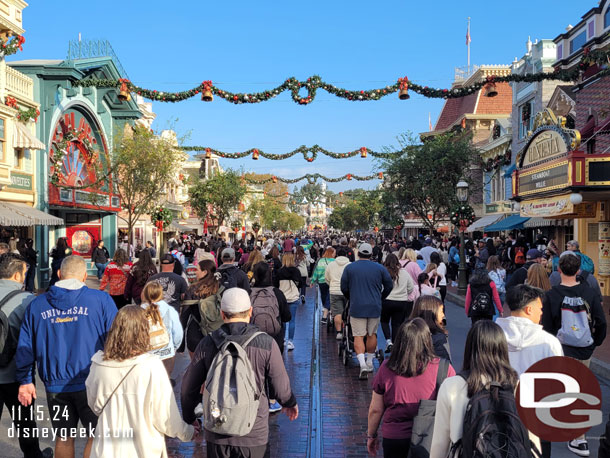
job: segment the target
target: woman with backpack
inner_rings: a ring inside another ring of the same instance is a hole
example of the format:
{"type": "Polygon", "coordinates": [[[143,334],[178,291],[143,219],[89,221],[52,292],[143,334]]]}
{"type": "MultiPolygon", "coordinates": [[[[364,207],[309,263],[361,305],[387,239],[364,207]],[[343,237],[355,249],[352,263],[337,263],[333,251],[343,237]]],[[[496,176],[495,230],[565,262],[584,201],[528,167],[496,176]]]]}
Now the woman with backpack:
{"type": "Polygon", "coordinates": [[[431,334],[427,324],[419,317],[401,324],[394,343],[395,347],[389,358],[382,363],[373,381],[373,392],[368,414],[367,447],[370,456],[376,456],[379,448],[378,428],[383,417],[382,434],[383,454],[385,458],[404,457],[408,455],[411,444],[411,436],[414,419],[417,415],[419,402],[423,400],[433,400],[437,398],[438,382],[455,375],[455,371],[447,361],[437,357],[434,352],[431,334]]]}
{"type": "Polygon", "coordinates": [[[278,272],[279,288],[286,298],[290,309],[291,319],[288,326],[286,344],[286,349],[290,351],[294,350],[294,345],[293,341],[296,327],[296,317],[298,305],[301,303],[300,294],[300,286],[302,279],[301,273],[295,265],[295,254],[288,252],[283,255],[282,260],[282,266],[278,272]]]}
{"type": "Polygon", "coordinates": [[[542,264],[534,263],[529,268],[527,271],[527,278],[525,284],[538,288],[546,292],[551,289],[551,285],[548,274],[546,268],[542,264]]]}
{"type": "Polygon", "coordinates": [[[312,261],[308,251],[307,253],[303,246],[299,245],[296,249],[295,261],[295,265],[298,269],[300,273],[301,277],[300,292],[300,298],[302,303],[305,304],[305,299],[307,288],[308,269],[312,261]]]}
{"type": "Polygon", "coordinates": [[[433,344],[436,355],[451,362],[450,349],[446,324],[443,302],[437,297],[429,295],[425,295],[420,297],[416,300],[411,313],[408,319],[420,318],[424,320],[428,326],[432,335],[433,344]]]}
{"type": "Polygon", "coordinates": [[[185,294],[185,304],[182,310],[180,318],[181,324],[186,333],[184,341],[191,358],[197,346],[204,336],[201,325],[202,320],[199,302],[201,300],[209,298],[210,304],[221,303],[215,299],[219,289],[219,280],[215,263],[213,260],[207,259],[199,262],[197,266],[196,275],[197,280],[190,286],[185,294]]]}
{"type": "Polygon", "coordinates": [[[506,271],[501,265],[499,257],[495,255],[489,257],[486,268],[489,273],[489,277],[494,283],[498,292],[500,298],[500,302],[503,304],[505,299],[506,291],[506,287],[505,283],[506,277],[506,271]]]}
{"type": "Polygon", "coordinates": [[[393,342],[401,325],[410,314],[414,303],[408,300],[415,287],[410,275],[401,267],[397,257],[391,253],[386,258],[384,265],[388,271],[393,282],[393,288],[389,295],[382,302],[380,321],[384,336],[386,337],[386,353],[391,353],[393,346],[393,342]]]}
{"type": "Polygon", "coordinates": [[[95,434],[92,447],[92,456],[160,458],[167,456],[165,436],[175,437],[184,442],[192,441],[195,433],[193,426],[183,422],[169,379],[164,373],[163,365],[159,359],[148,352],[150,343],[148,318],[146,312],[137,306],[126,306],[117,313],[104,344],[104,348],[93,355],[91,368],[86,381],[87,403],[98,419],[96,431],[118,431],[131,432],[129,438],[122,434],[95,434]]]}
{"type": "Polygon", "coordinates": [[[255,285],[254,272],[254,266],[259,263],[264,261],[264,257],[261,251],[257,249],[255,249],[249,254],[247,263],[244,264],[242,269],[246,274],[251,286],[255,285]]]}
{"type": "Polygon", "coordinates": [[[124,293],[125,299],[128,303],[134,302],[136,305],[140,305],[141,301],[141,293],[145,285],[149,278],[158,273],[155,265],[152,260],[151,255],[149,250],[142,250],[138,261],[130,271],[127,280],[124,293]]]}
{"type": "Polygon", "coordinates": [[[322,324],[327,324],[329,310],[330,308],[330,294],[329,285],[326,283],[325,276],[326,269],[330,263],[335,260],[336,251],[333,247],[327,247],[323,255],[318,261],[315,266],[312,277],[312,284],[318,284],[320,291],[321,300],[323,309],[322,324]]]}
{"type": "MultiPolygon", "coordinates": [[[[467,335],[464,352],[463,367],[459,376],[446,379],[442,384],[438,393],[430,458],[445,458],[449,456],[494,456],[491,451],[497,451],[498,446],[502,447],[502,456],[532,457],[530,438],[517,413],[514,394],[518,379],[517,373],[510,365],[507,341],[504,333],[498,325],[487,319],[474,324],[467,335]],[[497,421],[500,417],[505,421],[497,421]]],[[[539,450],[538,444],[534,444],[539,450]]]]}
{"type": "Polygon", "coordinates": [[[479,269],[474,272],[469,283],[465,299],[465,312],[467,317],[471,318],[472,324],[480,320],[492,320],[497,313],[501,317],[503,313],[502,303],[495,284],[490,278],[486,270],[479,269]]]}
{"type": "Polygon", "coordinates": [[[142,301],[141,306],[146,312],[150,326],[150,353],[157,355],[163,362],[169,377],[173,371],[176,349],[180,348],[183,338],[183,331],[177,311],[163,300],[163,289],[160,283],[155,280],[146,284],[142,292],[142,301]]]}
{"type": "Polygon", "coordinates": [[[133,264],[128,259],[127,252],[119,247],[115,252],[113,259],[107,266],[101,280],[99,290],[104,291],[108,285],[109,287],[109,293],[116,305],[119,310],[128,303],[124,295],[129,274],[133,264]]]}

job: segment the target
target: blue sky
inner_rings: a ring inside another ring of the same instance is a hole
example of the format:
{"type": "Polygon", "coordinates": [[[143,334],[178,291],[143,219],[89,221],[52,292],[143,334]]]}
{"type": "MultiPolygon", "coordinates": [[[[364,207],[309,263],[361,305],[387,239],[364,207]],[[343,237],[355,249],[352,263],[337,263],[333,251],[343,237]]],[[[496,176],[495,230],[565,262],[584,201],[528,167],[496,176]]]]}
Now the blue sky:
{"type": "MultiPolygon", "coordinates": [[[[24,11],[25,49],[8,60],[65,58],[69,40],[78,38],[109,40],[133,83],[157,90],[185,90],[207,80],[231,91],[255,91],[275,86],[292,75],[302,80],[315,74],[336,85],[352,89],[380,88],[406,75],[411,80],[431,86],[450,87],[455,67],[466,66],[466,17],[471,16],[472,64],[508,64],[524,54],[526,38],[555,38],[569,24],[576,24],[583,14],[598,3],[594,0],[576,2],[572,0],[492,2],[479,0],[423,2],[404,1],[215,2],[187,1],[172,3],[165,1],[60,1],[32,1],[24,11]]],[[[408,131],[428,131],[428,112],[434,124],[444,102],[415,95],[403,102],[395,94],[380,101],[355,103],[340,99],[319,90],[315,101],[307,106],[296,105],[287,93],[268,102],[250,105],[234,105],[217,98],[213,103],[202,103],[198,97],[176,104],[154,103],[156,129],[164,129],[173,118],[179,135],[190,131],[189,144],[210,146],[230,152],[256,147],[272,153],[282,153],[303,145],[317,144],[340,153],[364,146],[374,149],[396,144],[395,136],[408,131]]],[[[291,177],[317,172],[335,177],[349,172],[364,175],[376,168],[373,158],[334,160],[321,155],[311,164],[297,156],[283,161],[222,160],[221,166],[291,177]]],[[[336,191],[362,186],[371,187],[378,182],[350,182],[330,185],[336,191]]]]}

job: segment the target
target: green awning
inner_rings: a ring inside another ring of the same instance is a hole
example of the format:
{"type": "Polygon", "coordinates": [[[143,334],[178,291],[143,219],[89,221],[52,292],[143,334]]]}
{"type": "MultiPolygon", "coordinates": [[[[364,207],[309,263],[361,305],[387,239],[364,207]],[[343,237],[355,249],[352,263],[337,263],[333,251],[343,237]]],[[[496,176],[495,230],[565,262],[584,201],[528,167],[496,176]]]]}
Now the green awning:
{"type": "Polygon", "coordinates": [[[522,229],[525,222],[527,222],[530,218],[526,217],[522,217],[519,215],[512,215],[496,223],[486,227],[485,230],[487,232],[493,232],[510,230],[515,229],[522,229]]]}

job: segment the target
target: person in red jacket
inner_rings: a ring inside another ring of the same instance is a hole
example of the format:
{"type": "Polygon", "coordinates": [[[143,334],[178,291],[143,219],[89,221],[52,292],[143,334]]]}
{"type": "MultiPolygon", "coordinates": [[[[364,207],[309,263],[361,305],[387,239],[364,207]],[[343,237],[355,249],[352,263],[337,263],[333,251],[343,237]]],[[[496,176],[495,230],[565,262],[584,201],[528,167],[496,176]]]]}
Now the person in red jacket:
{"type": "Polygon", "coordinates": [[[127,282],[132,265],[132,264],[128,259],[126,251],[118,247],[114,254],[113,261],[110,262],[106,268],[102,277],[99,289],[103,291],[109,285],[109,293],[119,310],[128,303],[124,295],[127,282]]]}

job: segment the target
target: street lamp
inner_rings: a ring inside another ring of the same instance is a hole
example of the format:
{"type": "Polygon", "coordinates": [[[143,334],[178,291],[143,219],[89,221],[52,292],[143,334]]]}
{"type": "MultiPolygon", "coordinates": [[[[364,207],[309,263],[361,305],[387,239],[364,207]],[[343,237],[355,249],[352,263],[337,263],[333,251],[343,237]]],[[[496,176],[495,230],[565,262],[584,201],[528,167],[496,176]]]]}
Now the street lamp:
{"type": "MultiPolygon", "coordinates": [[[[465,296],[467,291],[467,271],[465,259],[464,238],[464,233],[466,229],[461,220],[459,223],[460,238],[459,255],[460,258],[458,272],[458,294],[465,296]]],[[[467,182],[461,179],[456,186],[456,196],[458,201],[462,204],[467,204],[468,198],[468,190],[469,186],[467,182]]]]}

